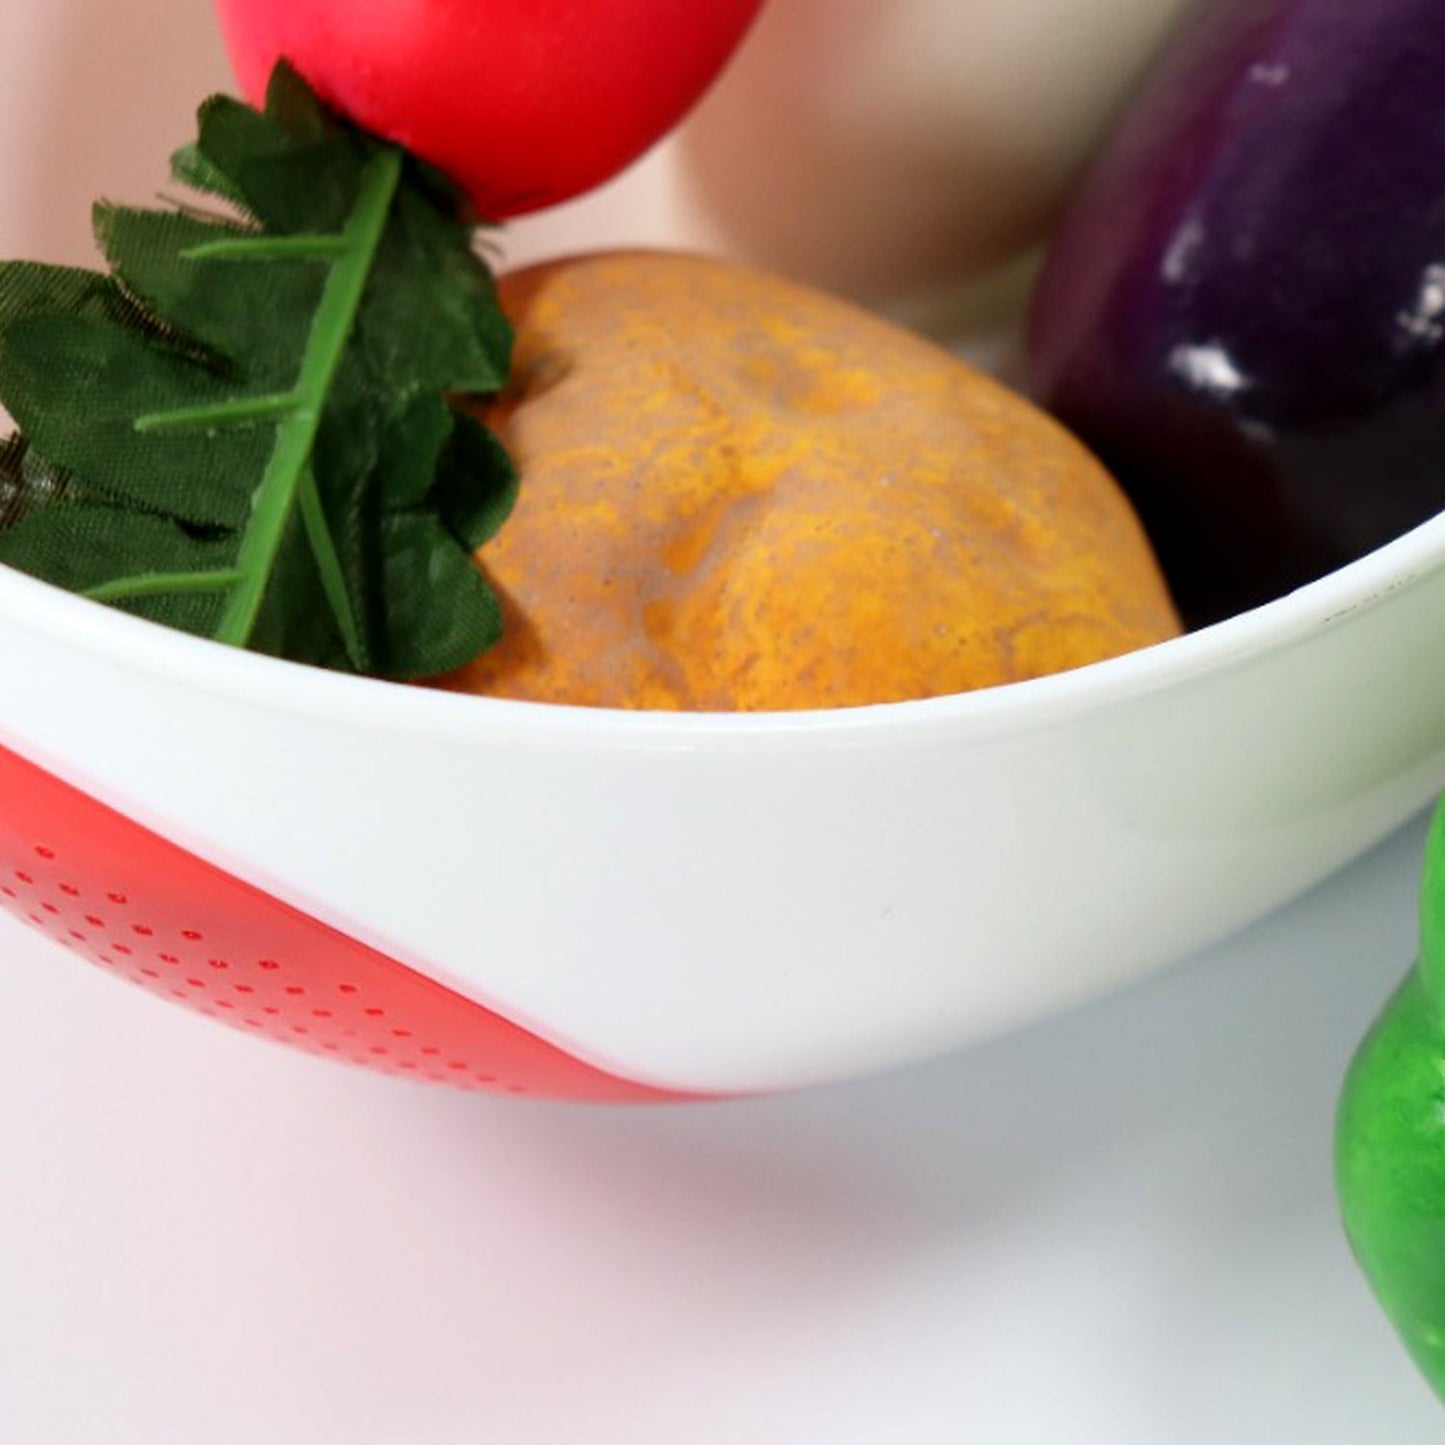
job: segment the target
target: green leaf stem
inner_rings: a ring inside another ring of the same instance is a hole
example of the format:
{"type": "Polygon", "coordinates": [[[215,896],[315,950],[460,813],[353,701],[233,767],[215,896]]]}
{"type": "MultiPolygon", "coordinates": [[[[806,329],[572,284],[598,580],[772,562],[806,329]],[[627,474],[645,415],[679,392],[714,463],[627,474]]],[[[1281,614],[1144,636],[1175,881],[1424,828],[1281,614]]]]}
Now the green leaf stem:
{"type": "Polygon", "coordinates": [[[400,153],[387,148],[369,160],[354,210],[344,230],[345,249],[335,260],[314,317],[296,386],[277,432],[276,445],[257,492],[252,517],[242,535],[237,561],[242,580],[230,597],[216,636],[220,641],[242,646],[249,640],[302,479],[310,463],[319,421],[355,321],[360,301],[400,178],[400,153]]]}

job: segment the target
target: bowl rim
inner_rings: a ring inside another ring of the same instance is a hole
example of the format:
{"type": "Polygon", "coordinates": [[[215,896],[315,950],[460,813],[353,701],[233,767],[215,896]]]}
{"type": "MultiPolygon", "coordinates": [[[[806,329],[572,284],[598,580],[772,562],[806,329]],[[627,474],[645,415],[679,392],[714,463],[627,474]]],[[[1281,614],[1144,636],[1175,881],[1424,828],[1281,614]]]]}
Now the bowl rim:
{"type": "Polygon", "coordinates": [[[1362,557],[1269,602],[1189,633],[1068,671],[952,695],[827,709],[743,712],[631,710],[501,699],[341,673],[216,644],[82,597],[0,564],[0,625],[18,626],[74,650],[127,666],[181,687],[354,729],[440,736],[475,735],[602,746],[683,749],[774,741],[805,745],[862,744],[916,732],[957,737],[1033,731],[1144,694],[1259,661],[1292,643],[1370,609],[1445,565],[1444,511],[1362,557]]]}

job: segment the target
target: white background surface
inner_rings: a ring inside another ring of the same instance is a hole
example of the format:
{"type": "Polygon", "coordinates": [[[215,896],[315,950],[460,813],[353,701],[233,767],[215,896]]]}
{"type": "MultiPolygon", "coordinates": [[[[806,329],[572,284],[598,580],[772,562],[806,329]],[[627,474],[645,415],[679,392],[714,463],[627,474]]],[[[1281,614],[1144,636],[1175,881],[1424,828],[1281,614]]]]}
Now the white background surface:
{"type": "MultiPolygon", "coordinates": [[[[1368,1298],[1335,1224],[1328,1147],[1334,1097],[1349,1050],[1410,959],[1422,830],[1418,824],[1283,914],[1135,990],[978,1049],[888,1078],[745,1104],[643,1111],[532,1105],[427,1091],[287,1054],[109,981],[0,918],[0,1013],[10,1025],[0,1057],[0,1441],[5,1445],[607,1445],[768,1445],[809,1441],[1014,1445],[1347,1445],[1439,1435],[1441,1415],[1368,1298]]],[[[199,92],[227,81],[206,5],[161,0],[4,0],[0,47],[10,59],[0,120],[0,250],[80,260],[90,196],[146,197],[199,92]]],[[[641,197],[668,213],[655,168],[598,201],[596,240],[614,240],[641,197]]]]}
{"type": "Polygon", "coordinates": [[[94,972],[0,916],[0,1013],[11,1023],[0,1067],[0,1430],[5,1445],[498,1445],[936,1442],[1011,1445],[1339,1445],[1439,1436],[1442,1416],[1374,1308],[1336,1227],[1328,1158],[1333,1097],[1352,1046],[1409,961],[1423,830],[1418,823],[1290,909],[1143,986],[1008,1038],[898,1075],[764,1101],[655,1110],[543,1105],[427,1091],[244,1038],[94,972]]]}

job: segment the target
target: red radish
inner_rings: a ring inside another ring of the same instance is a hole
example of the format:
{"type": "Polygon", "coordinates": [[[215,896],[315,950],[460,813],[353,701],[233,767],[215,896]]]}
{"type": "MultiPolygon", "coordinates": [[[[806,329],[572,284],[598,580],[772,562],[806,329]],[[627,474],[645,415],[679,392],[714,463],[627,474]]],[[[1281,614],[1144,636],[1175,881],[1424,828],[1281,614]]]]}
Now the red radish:
{"type": "Polygon", "coordinates": [[[496,220],[554,204],[601,184],[634,160],[679,121],[714,78],[748,28],[762,0],[217,0],[225,38],[241,85],[251,100],[259,102],[274,64],[284,56],[332,106],[362,126],[399,143],[440,168],[466,189],[482,218],[496,220]]]}

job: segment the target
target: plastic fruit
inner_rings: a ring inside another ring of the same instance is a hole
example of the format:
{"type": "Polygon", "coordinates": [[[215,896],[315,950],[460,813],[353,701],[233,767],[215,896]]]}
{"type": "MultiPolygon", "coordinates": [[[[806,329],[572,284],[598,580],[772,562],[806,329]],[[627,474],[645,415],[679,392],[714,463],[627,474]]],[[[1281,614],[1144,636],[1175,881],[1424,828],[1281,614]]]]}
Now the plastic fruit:
{"type": "Polygon", "coordinates": [[[1422,891],[1420,955],[1416,965],[1360,1047],[1345,1086],[1338,1119],[1337,1174],[1344,1221],[1359,1262],[1409,1350],[1436,1391],[1445,1399],[1445,807],[1438,807],[1428,843],[1422,891]]]}
{"type": "Polygon", "coordinates": [[[1142,532],[1111,480],[1063,430],[1016,395],[929,344],[850,305],[759,272],[680,254],[617,253],[546,265],[502,279],[502,305],[518,329],[513,388],[486,414],[521,469],[520,501],[504,529],[480,553],[507,615],[502,642],[450,680],[452,685],[500,696],[600,706],[728,711],[841,707],[958,692],[1067,669],[1173,636],[1178,624],[1142,532]]]}
{"type": "Polygon", "coordinates": [[[1041,400],[1092,445],[1136,501],[1187,621],[1208,622],[1272,598],[1361,556],[1437,512],[1445,502],[1445,131],[1438,82],[1445,60],[1445,10],[1428,0],[1227,0],[1204,6],[1141,95],[1058,237],[1035,301],[1031,346],[1033,383],[1041,400]]]}
{"type": "Polygon", "coordinates": [[[523,0],[217,0],[225,37],[242,86],[258,102],[277,59],[287,58],[329,102],[357,123],[412,150],[445,171],[468,191],[480,216],[492,221],[557,203],[602,183],[641,154],[677,122],[712,80],[746,31],[762,0],[523,0]]]}

